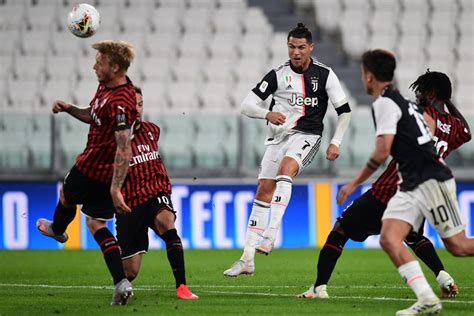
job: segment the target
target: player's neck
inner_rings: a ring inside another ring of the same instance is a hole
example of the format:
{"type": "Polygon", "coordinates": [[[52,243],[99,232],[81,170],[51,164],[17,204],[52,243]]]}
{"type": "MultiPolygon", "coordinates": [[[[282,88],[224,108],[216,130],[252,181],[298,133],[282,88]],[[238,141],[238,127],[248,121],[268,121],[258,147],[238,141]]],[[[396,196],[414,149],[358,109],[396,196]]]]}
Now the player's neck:
{"type": "Polygon", "coordinates": [[[435,108],[438,112],[442,114],[446,114],[445,107],[445,103],[441,100],[433,100],[433,103],[432,101],[431,106],[435,108]]]}
{"type": "Polygon", "coordinates": [[[309,67],[313,59],[309,58],[299,67],[294,66],[292,62],[291,64],[291,60],[290,62],[291,66],[295,72],[300,73],[302,73],[306,71],[309,67]]]}
{"type": "Polygon", "coordinates": [[[374,99],[378,98],[382,92],[387,86],[391,85],[391,82],[382,82],[376,81],[372,86],[372,91],[371,95],[372,95],[374,99]]]}
{"type": "Polygon", "coordinates": [[[113,88],[118,86],[123,85],[127,83],[127,80],[125,76],[118,76],[106,82],[104,82],[104,85],[108,88],[113,88]]]}

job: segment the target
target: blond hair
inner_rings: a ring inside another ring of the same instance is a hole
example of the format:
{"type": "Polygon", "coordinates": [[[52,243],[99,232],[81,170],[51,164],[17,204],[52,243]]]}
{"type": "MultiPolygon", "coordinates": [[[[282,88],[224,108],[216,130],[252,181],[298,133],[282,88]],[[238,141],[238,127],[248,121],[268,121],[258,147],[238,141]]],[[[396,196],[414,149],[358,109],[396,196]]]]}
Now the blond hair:
{"type": "Polygon", "coordinates": [[[126,73],[129,67],[135,56],[133,45],[125,41],[104,40],[92,44],[92,47],[102,54],[108,57],[110,64],[116,64],[119,66],[120,70],[126,73]]]}

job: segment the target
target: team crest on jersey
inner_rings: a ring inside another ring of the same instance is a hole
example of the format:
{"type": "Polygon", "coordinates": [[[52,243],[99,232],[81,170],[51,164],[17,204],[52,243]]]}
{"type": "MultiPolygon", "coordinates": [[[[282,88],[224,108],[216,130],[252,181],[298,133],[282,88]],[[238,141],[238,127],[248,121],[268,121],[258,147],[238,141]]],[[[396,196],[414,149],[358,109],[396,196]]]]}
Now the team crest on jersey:
{"type": "Polygon", "coordinates": [[[316,78],[311,78],[312,90],[314,92],[316,92],[318,88],[318,79],[316,78]]]}
{"type": "Polygon", "coordinates": [[[151,132],[148,132],[148,135],[153,142],[154,138],[151,132]]]}

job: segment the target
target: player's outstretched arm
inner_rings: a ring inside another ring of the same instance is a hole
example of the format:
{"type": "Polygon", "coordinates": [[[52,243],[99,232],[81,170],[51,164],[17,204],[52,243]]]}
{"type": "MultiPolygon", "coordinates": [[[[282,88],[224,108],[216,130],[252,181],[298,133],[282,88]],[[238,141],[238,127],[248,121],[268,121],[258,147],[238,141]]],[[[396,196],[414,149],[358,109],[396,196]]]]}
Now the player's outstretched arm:
{"type": "Polygon", "coordinates": [[[115,136],[117,147],[114,164],[114,169],[112,181],[110,191],[111,195],[115,208],[117,212],[122,214],[131,212],[131,210],[126,204],[122,195],[121,190],[123,184],[127,175],[130,160],[132,156],[131,143],[131,129],[124,129],[115,132],[115,136]]]}
{"type": "Polygon", "coordinates": [[[82,122],[90,124],[92,121],[91,111],[91,107],[90,106],[85,108],[80,108],[72,104],[65,102],[61,100],[55,100],[53,103],[52,107],[52,111],[55,115],[56,114],[60,112],[65,112],[69,114],[82,122]]]}

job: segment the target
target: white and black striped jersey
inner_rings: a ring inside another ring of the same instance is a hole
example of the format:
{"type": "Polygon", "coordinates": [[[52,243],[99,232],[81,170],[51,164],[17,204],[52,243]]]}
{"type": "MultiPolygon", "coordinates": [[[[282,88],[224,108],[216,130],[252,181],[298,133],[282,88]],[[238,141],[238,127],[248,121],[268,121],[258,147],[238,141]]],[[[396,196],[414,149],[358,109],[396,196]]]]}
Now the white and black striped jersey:
{"type": "Polygon", "coordinates": [[[346,112],[350,112],[346,96],[336,75],[330,67],[316,61],[311,60],[310,66],[302,73],[298,72],[288,61],[277,68],[270,71],[257,85],[252,91],[262,100],[266,100],[269,96],[273,96],[269,110],[283,113],[286,117],[285,124],[277,126],[269,123],[269,129],[266,144],[273,143],[278,143],[287,135],[298,131],[311,134],[322,135],[323,129],[323,120],[330,100],[338,113],[346,112]]]}
{"type": "Polygon", "coordinates": [[[397,167],[400,179],[399,186],[401,191],[411,191],[420,184],[430,179],[435,179],[440,181],[444,181],[453,177],[451,171],[446,165],[441,157],[437,154],[432,135],[423,117],[423,110],[417,104],[409,102],[396,90],[389,85],[383,90],[381,94],[374,102],[372,107],[372,111],[376,127],[376,135],[395,135],[391,150],[391,154],[397,163],[397,167]]]}

